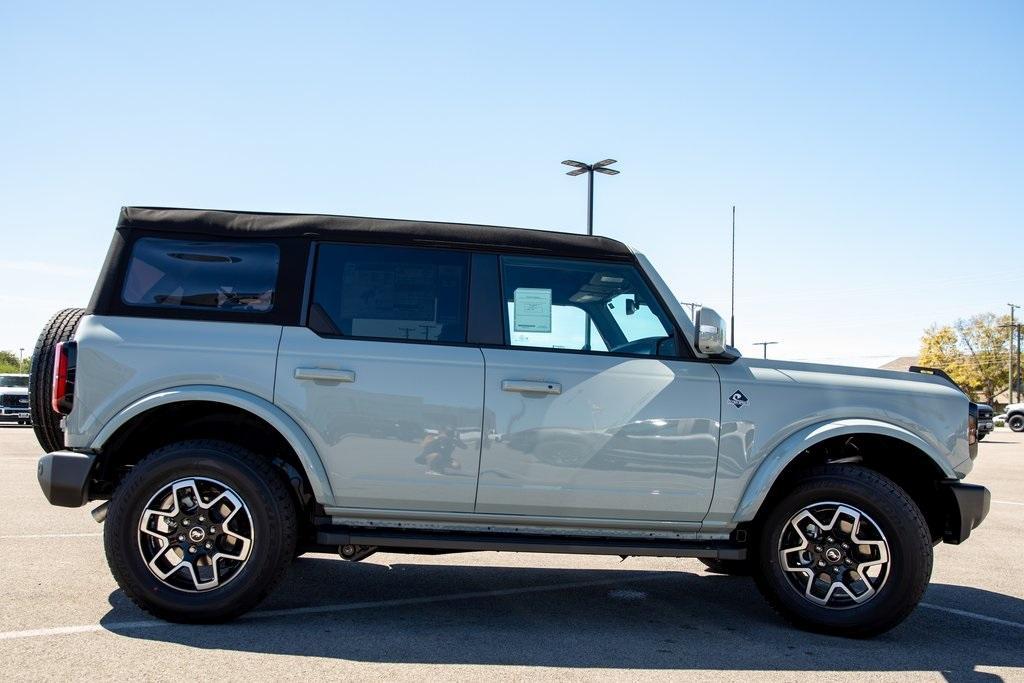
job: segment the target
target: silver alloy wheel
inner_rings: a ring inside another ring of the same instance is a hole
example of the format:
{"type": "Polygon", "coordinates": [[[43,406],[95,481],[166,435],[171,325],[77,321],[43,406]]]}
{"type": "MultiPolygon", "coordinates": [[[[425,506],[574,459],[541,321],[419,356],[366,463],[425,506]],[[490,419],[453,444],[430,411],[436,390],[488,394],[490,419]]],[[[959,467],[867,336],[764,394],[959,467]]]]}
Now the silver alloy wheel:
{"type": "Polygon", "coordinates": [[[138,545],[143,561],[156,578],[170,587],[187,592],[203,592],[222,586],[239,574],[249,557],[254,537],[253,521],[248,508],[238,494],[224,483],[210,478],[192,477],[177,480],[164,487],[149,500],[140,517],[138,528],[138,545]]]}
{"type": "Polygon", "coordinates": [[[791,517],[785,526],[779,540],[779,562],[793,588],[809,601],[818,605],[836,609],[846,609],[862,605],[877,595],[888,578],[891,568],[889,546],[878,524],[867,514],[851,505],[834,502],[821,502],[804,508],[791,517]]]}

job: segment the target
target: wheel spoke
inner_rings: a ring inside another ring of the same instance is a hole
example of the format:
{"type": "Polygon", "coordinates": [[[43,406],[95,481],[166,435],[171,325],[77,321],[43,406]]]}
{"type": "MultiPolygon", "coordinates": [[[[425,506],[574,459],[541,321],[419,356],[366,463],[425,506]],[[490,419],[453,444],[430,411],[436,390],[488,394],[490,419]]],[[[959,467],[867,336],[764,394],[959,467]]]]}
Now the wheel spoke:
{"type": "Polygon", "coordinates": [[[201,504],[201,499],[197,484],[192,478],[181,482],[177,482],[172,486],[173,498],[177,509],[179,500],[184,503],[186,508],[190,509],[201,504]]]}
{"type": "Polygon", "coordinates": [[[184,566],[191,566],[188,562],[179,557],[172,547],[166,546],[158,552],[148,564],[151,571],[161,579],[166,579],[184,566]],[[165,561],[169,566],[166,570],[157,566],[161,561],[165,561]]]}
{"type": "Polygon", "coordinates": [[[143,513],[140,525],[140,532],[149,535],[166,544],[169,536],[172,532],[165,522],[166,517],[174,517],[167,512],[158,510],[147,509],[143,513]],[[159,530],[162,525],[166,531],[159,530]]]}

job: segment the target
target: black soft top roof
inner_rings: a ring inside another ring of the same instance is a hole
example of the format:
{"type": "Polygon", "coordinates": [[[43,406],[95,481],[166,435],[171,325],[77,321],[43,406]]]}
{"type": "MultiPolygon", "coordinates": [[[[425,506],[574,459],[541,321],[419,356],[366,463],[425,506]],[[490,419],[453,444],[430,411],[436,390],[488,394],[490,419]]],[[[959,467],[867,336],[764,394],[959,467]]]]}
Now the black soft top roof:
{"type": "Polygon", "coordinates": [[[184,233],[239,238],[300,237],[330,239],[371,243],[390,243],[425,246],[445,246],[526,253],[594,258],[630,259],[631,251],[621,242],[604,237],[540,230],[453,223],[314,214],[296,214],[148,207],[122,207],[118,227],[123,232],[138,230],[156,232],[184,233]]]}

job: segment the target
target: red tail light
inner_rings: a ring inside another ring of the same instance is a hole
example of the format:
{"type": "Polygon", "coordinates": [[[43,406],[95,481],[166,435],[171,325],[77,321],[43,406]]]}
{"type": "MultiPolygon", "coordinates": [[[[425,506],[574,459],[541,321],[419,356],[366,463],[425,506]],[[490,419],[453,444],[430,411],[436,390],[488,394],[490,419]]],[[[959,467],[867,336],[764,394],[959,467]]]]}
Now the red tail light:
{"type": "Polygon", "coordinates": [[[54,359],[52,385],[51,402],[52,407],[55,412],[66,415],[70,413],[73,406],[75,375],[75,369],[77,357],[77,346],[75,342],[64,342],[58,344],[54,350],[54,359]]]}

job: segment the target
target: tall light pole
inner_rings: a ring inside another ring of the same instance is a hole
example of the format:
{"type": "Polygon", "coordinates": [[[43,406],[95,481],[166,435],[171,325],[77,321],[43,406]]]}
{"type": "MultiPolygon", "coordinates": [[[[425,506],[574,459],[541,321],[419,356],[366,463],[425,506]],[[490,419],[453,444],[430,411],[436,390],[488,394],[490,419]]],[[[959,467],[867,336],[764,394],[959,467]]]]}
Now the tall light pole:
{"type": "Polygon", "coordinates": [[[766,359],[767,357],[767,346],[770,345],[778,344],[778,341],[767,341],[763,342],[756,342],[752,345],[761,345],[763,348],[763,358],[766,359]]]}
{"type": "Polygon", "coordinates": [[[573,160],[566,160],[561,163],[575,168],[566,174],[570,176],[576,176],[588,173],[587,235],[593,235],[593,222],[594,172],[610,175],[615,175],[620,174],[618,170],[608,168],[611,164],[618,163],[613,159],[606,159],[592,164],[587,164],[573,160]]]}

